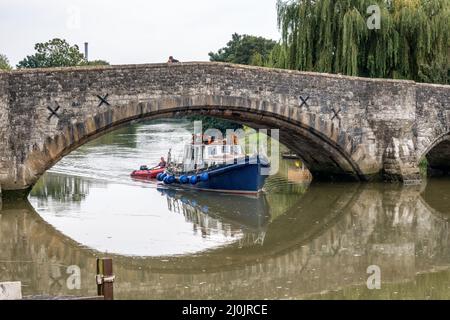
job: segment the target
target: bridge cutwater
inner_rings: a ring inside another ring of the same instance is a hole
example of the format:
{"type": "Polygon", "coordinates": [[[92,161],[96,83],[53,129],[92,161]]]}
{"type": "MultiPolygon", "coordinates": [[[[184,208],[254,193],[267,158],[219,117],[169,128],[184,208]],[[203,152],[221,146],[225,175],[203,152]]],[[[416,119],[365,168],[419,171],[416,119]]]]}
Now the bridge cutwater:
{"type": "Polygon", "coordinates": [[[20,70],[0,73],[0,185],[4,195],[25,195],[42,174],[65,155],[87,142],[107,132],[136,120],[200,114],[234,120],[255,128],[280,128],[280,141],[300,156],[316,179],[370,181],[379,180],[409,181],[420,179],[419,160],[426,155],[432,173],[448,174],[450,170],[450,86],[418,83],[412,81],[364,78],[206,62],[174,64],[157,64],[20,70]]]}

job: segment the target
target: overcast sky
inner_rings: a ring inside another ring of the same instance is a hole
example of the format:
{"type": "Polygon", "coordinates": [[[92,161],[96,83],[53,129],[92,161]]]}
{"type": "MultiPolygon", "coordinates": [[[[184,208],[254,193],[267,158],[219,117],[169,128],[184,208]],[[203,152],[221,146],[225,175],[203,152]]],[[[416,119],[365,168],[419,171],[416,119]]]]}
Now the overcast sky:
{"type": "Polygon", "coordinates": [[[6,55],[14,66],[27,55],[34,53],[34,44],[57,37],[65,39],[72,44],[78,44],[83,53],[84,42],[89,42],[89,60],[103,59],[115,64],[165,62],[170,54],[181,61],[208,61],[208,52],[215,51],[224,46],[234,32],[262,36],[278,40],[279,36],[276,20],[276,0],[129,0],[125,1],[99,0],[74,0],[70,1],[52,0],[0,0],[0,52],[6,55]]]}

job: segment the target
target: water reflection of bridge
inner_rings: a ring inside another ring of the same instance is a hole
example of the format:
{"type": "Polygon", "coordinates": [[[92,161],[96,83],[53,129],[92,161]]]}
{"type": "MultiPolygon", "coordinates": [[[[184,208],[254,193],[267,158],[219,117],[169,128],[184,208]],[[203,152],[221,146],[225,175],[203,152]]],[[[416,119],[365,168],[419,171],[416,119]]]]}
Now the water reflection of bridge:
{"type": "MultiPolygon", "coordinates": [[[[277,298],[306,296],[324,291],[366,284],[366,267],[375,263],[381,267],[383,283],[417,280],[417,273],[450,267],[449,211],[441,212],[433,208],[444,208],[441,199],[435,201],[428,197],[428,190],[435,187],[433,181],[423,190],[386,185],[314,185],[282,215],[272,221],[265,229],[265,236],[263,245],[241,247],[238,243],[195,255],[153,258],[139,258],[114,255],[117,296],[131,298],[277,298]]],[[[28,204],[24,203],[21,208],[4,206],[0,216],[0,280],[23,280],[25,293],[72,294],[90,295],[96,292],[92,279],[95,272],[95,257],[101,253],[84,248],[59,232],[40,218],[28,204]],[[65,287],[66,271],[68,265],[78,265],[82,271],[82,289],[72,293],[65,287]]],[[[441,284],[443,277],[448,280],[449,275],[447,271],[427,281],[435,281],[426,285],[435,287],[434,296],[449,298],[448,287],[441,284]]],[[[414,288],[420,298],[423,291],[419,283],[414,288]]]]}

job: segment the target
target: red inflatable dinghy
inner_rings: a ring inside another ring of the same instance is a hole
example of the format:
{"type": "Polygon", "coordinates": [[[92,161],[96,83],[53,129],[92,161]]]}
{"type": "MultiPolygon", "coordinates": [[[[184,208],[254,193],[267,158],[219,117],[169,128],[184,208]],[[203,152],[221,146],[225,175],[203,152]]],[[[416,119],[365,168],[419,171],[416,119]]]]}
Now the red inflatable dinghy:
{"type": "Polygon", "coordinates": [[[165,171],[165,168],[154,168],[156,169],[152,169],[136,170],[131,173],[132,178],[133,177],[137,177],[144,178],[155,179],[158,173],[161,173],[165,171]]]}

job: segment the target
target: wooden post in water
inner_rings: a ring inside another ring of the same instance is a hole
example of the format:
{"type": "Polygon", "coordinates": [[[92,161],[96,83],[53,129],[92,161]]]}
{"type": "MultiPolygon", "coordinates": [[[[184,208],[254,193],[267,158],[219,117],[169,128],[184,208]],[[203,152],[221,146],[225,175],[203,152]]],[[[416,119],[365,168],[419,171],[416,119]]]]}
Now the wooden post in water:
{"type": "Polygon", "coordinates": [[[99,296],[104,296],[104,300],[113,300],[114,297],[113,292],[113,284],[115,277],[113,274],[112,259],[110,258],[97,258],[97,274],[96,278],[97,282],[97,291],[99,296]]]}

